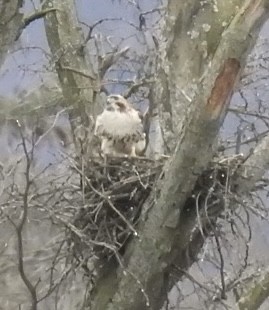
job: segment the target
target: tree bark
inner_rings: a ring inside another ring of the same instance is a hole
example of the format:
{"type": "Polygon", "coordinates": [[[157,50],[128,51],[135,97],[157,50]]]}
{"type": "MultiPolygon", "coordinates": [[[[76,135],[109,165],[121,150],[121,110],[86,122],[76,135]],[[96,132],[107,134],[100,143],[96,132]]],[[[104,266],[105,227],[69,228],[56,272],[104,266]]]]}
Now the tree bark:
{"type": "Polygon", "coordinates": [[[263,274],[259,274],[246,285],[247,289],[245,288],[244,292],[240,298],[237,303],[239,310],[255,310],[259,309],[259,308],[268,297],[269,293],[269,274],[267,269],[263,274]]]}
{"type": "Polygon", "coordinates": [[[253,190],[253,184],[260,180],[265,173],[269,168],[268,152],[269,146],[269,136],[265,136],[254,150],[253,154],[247,159],[243,166],[243,170],[239,174],[239,176],[236,182],[238,188],[238,192],[243,191],[244,194],[249,192],[249,191],[253,190]]]}
{"type": "Polygon", "coordinates": [[[69,114],[72,128],[74,133],[77,126],[82,123],[88,128],[90,133],[94,125],[94,119],[97,113],[98,109],[96,97],[98,91],[97,78],[94,73],[92,64],[90,63],[86,48],[84,48],[84,44],[85,40],[78,22],[75,5],[73,0],[52,0],[44,2],[43,9],[55,8],[56,10],[46,15],[45,19],[45,28],[49,46],[55,60],[55,65],[56,69],[62,89],[66,104],[71,110],[69,114]],[[82,120],[77,123],[78,117],[82,120]]]}
{"type": "Polygon", "coordinates": [[[168,40],[167,47],[161,56],[158,89],[155,100],[162,102],[161,111],[166,144],[170,150],[175,150],[171,159],[164,169],[163,174],[151,196],[144,206],[139,229],[139,236],[133,239],[128,248],[124,258],[125,269],[118,268],[117,272],[112,271],[105,277],[101,279],[92,303],[92,309],[131,310],[161,308],[170,268],[176,259],[183,257],[182,252],[191,246],[190,233],[196,223],[194,219],[189,221],[190,226],[183,225],[181,221],[184,216],[181,212],[192,190],[197,179],[212,157],[212,148],[226,113],[234,87],[240,75],[240,67],[243,68],[246,60],[247,53],[253,45],[261,26],[267,18],[268,1],[257,0],[253,1],[218,1],[217,6],[207,5],[203,8],[200,2],[170,0],[168,6],[168,18],[165,26],[168,40]],[[201,31],[197,38],[195,31],[201,31]],[[172,126],[168,123],[172,116],[172,126]]]}
{"type": "Polygon", "coordinates": [[[22,5],[22,0],[18,0],[10,1],[0,0],[0,40],[1,44],[0,53],[0,68],[3,63],[5,59],[6,55],[12,46],[15,41],[18,32],[22,24],[23,18],[23,14],[19,12],[22,5]]]}
{"type": "MultiPolygon", "coordinates": [[[[168,41],[166,45],[161,48],[159,60],[160,71],[158,75],[155,100],[159,103],[161,123],[164,134],[165,144],[171,152],[177,143],[177,136],[182,131],[187,118],[192,114],[193,100],[200,93],[201,85],[207,76],[213,71],[215,66],[213,62],[222,63],[226,60],[226,55],[237,58],[239,51],[245,55],[240,56],[241,67],[244,67],[245,56],[255,41],[255,30],[251,26],[251,22],[244,22],[244,16],[251,15],[255,19],[255,14],[259,14],[262,3],[255,1],[251,4],[252,1],[240,0],[229,2],[222,0],[213,4],[206,4],[202,5],[199,1],[184,1],[184,3],[169,1],[168,8],[168,17],[164,25],[163,41],[168,41]],[[241,46],[238,46],[237,34],[245,39],[240,42],[241,46]],[[247,8],[254,11],[247,12],[247,8]],[[253,37],[253,41],[250,37],[250,32],[253,37]],[[243,28],[244,23],[247,28],[243,28]]],[[[264,15],[258,22],[263,23],[264,15]]],[[[260,27],[255,27],[258,32],[260,27]]],[[[207,86],[203,84],[202,88],[207,86]]]]}

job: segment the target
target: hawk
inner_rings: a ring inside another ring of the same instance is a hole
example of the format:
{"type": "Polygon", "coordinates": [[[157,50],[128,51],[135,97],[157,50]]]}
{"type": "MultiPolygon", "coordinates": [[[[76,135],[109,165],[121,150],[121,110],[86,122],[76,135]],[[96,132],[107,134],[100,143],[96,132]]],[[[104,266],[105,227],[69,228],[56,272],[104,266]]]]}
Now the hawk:
{"type": "Polygon", "coordinates": [[[144,133],[143,122],[143,117],[140,112],[133,108],[131,104],[121,95],[111,95],[107,97],[106,106],[103,112],[97,116],[94,134],[101,138],[101,150],[105,155],[120,156],[125,155],[134,156],[141,155],[145,149],[146,145],[146,134],[144,133]]]}

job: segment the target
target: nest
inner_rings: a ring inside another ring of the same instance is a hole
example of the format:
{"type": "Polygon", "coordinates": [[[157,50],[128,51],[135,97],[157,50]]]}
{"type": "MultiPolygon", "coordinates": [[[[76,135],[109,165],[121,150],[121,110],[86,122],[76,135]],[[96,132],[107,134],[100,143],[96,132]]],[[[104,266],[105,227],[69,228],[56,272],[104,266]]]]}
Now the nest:
{"type": "Polygon", "coordinates": [[[87,261],[92,258],[104,259],[108,259],[118,253],[122,253],[127,241],[131,236],[136,235],[136,229],[142,206],[149,195],[154,185],[162,170],[164,160],[160,160],[156,161],[145,158],[129,158],[109,157],[105,159],[97,157],[89,160],[81,176],[81,187],[85,197],[86,205],[79,210],[74,219],[73,226],[76,230],[71,232],[68,237],[71,240],[73,256],[79,261],[87,261]]]}
{"type": "MultiPolygon", "coordinates": [[[[155,184],[161,173],[165,161],[164,159],[155,161],[145,158],[110,158],[104,159],[100,157],[96,158],[91,158],[81,174],[81,186],[84,196],[85,206],[79,209],[74,217],[73,224],[74,229],[69,231],[68,237],[73,258],[82,265],[92,259],[104,261],[119,254],[123,254],[126,245],[129,239],[136,234],[136,230],[143,204],[150,194],[155,184]]],[[[242,161],[242,157],[237,156],[232,158],[219,159],[215,159],[202,174],[198,179],[191,196],[187,200],[183,211],[194,210],[195,212],[206,209],[211,209],[213,213],[217,211],[218,215],[224,203],[224,199],[232,177],[242,161]]]]}

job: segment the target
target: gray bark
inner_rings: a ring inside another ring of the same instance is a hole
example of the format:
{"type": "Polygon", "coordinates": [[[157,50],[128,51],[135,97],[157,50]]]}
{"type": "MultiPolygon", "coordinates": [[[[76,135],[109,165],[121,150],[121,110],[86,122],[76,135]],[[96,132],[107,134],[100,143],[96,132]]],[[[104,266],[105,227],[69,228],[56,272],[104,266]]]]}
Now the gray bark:
{"type": "Polygon", "coordinates": [[[253,154],[246,161],[243,167],[243,169],[240,173],[237,181],[238,187],[242,192],[246,193],[253,190],[253,184],[261,180],[264,174],[269,168],[268,156],[269,142],[269,136],[265,136],[262,140],[258,146],[254,150],[253,154]]]}
{"type": "Polygon", "coordinates": [[[163,292],[167,287],[167,277],[174,260],[181,257],[182,261],[176,263],[184,266],[184,251],[191,246],[190,234],[195,222],[194,218],[188,221],[180,222],[185,215],[180,213],[193,188],[197,177],[207,165],[212,155],[212,150],[219,128],[222,123],[235,84],[239,76],[239,66],[244,67],[247,54],[254,43],[261,26],[267,17],[267,11],[268,1],[218,1],[216,9],[211,5],[207,5],[202,9],[201,4],[196,1],[186,1],[182,2],[170,0],[168,7],[168,17],[165,27],[168,38],[173,34],[161,58],[161,65],[159,76],[158,92],[155,101],[162,102],[161,111],[166,144],[170,150],[175,149],[174,154],[164,170],[164,175],[144,207],[144,217],[139,228],[139,237],[134,239],[128,248],[124,260],[126,266],[125,270],[118,268],[116,278],[113,271],[105,278],[101,279],[93,304],[93,309],[157,309],[162,306],[163,298],[163,292]],[[194,33],[199,29],[198,38],[194,33]],[[238,5],[238,11],[233,10],[238,5]],[[172,127],[169,121],[172,117],[172,127]]]}
{"type": "MultiPolygon", "coordinates": [[[[169,150],[173,150],[177,142],[177,136],[183,129],[184,125],[192,112],[193,102],[195,97],[200,96],[201,89],[210,89],[209,85],[205,85],[206,79],[215,69],[215,63],[223,63],[228,56],[238,58],[238,52],[245,54],[240,56],[240,61],[241,67],[244,67],[245,57],[255,41],[256,35],[256,31],[259,31],[259,27],[251,28],[251,22],[247,23],[243,20],[246,14],[250,14],[255,20],[255,14],[259,14],[260,7],[262,4],[255,1],[252,6],[253,12],[247,13],[244,8],[249,5],[248,1],[242,0],[237,0],[228,4],[227,1],[218,1],[214,4],[207,4],[201,5],[200,1],[184,1],[184,3],[169,1],[168,8],[168,17],[164,25],[164,30],[163,39],[168,38],[166,45],[161,47],[161,53],[159,62],[160,68],[157,81],[156,94],[156,101],[161,103],[159,106],[162,123],[162,127],[164,132],[165,143],[169,150]],[[247,40],[242,40],[239,47],[238,44],[237,36],[248,38],[247,40]],[[253,36],[253,40],[247,36],[249,32],[253,36]],[[240,19],[239,11],[241,10],[243,15],[240,19]],[[255,5],[259,6],[255,11],[255,5]]],[[[265,16],[258,21],[263,24],[265,16]]]]}
{"type": "Polygon", "coordinates": [[[31,23],[38,19],[44,17],[48,13],[55,10],[52,8],[47,9],[49,10],[37,11],[32,14],[28,16],[24,16],[19,10],[23,7],[24,1],[22,0],[16,0],[12,1],[0,0],[0,40],[1,44],[0,55],[0,66],[2,65],[8,52],[11,50],[16,40],[18,40],[23,30],[31,23]]]}
{"type": "Polygon", "coordinates": [[[243,293],[241,294],[240,298],[237,303],[238,309],[241,310],[255,310],[259,309],[259,308],[268,297],[269,293],[269,277],[268,270],[263,271],[265,272],[260,272],[255,275],[249,282],[250,283],[244,283],[243,293]]]}
{"type": "Polygon", "coordinates": [[[1,0],[0,3],[0,40],[1,44],[0,55],[0,67],[3,63],[6,55],[12,46],[17,36],[19,30],[22,24],[23,19],[23,15],[19,11],[22,4],[22,0],[18,0],[10,1],[1,0]]]}
{"type": "Polygon", "coordinates": [[[49,46],[55,60],[55,66],[62,89],[65,100],[67,106],[71,108],[70,116],[73,129],[74,131],[77,123],[73,123],[77,117],[81,118],[82,123],[91,128],[93,127],[93,119],[97,112],[96,94],[99,91],[97,81],[98,80],[93,71],[93,67],[88,60],[87,49],[83,48],[85,41],[77,19],[75,5],[73,0],[60,1],[58,0],[53,0],[44,2],[43,8],[48,9],[51,7],[57,8],[55,12],[48,13],[44,19],[47,38],[49,46]]]}

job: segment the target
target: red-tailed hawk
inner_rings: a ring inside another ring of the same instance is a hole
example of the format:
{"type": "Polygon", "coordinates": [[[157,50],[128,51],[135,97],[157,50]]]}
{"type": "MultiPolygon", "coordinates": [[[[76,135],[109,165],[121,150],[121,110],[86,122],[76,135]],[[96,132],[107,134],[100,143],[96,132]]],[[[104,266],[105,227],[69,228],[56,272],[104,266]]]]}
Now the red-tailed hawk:
{"type": "Polygon", "coordinates": [[[146,136],[143,129],[142,117],[139,111],[133,108],[129,102],[121,95],[111,95],[107,97],[106,106],[103,112],[97,116],[95,128],[95,135],[100,137],[101,141],[101,149],[104,154],[115,156],[124,155],[135,156],[143,154],[146,144],[146,136]]]}

